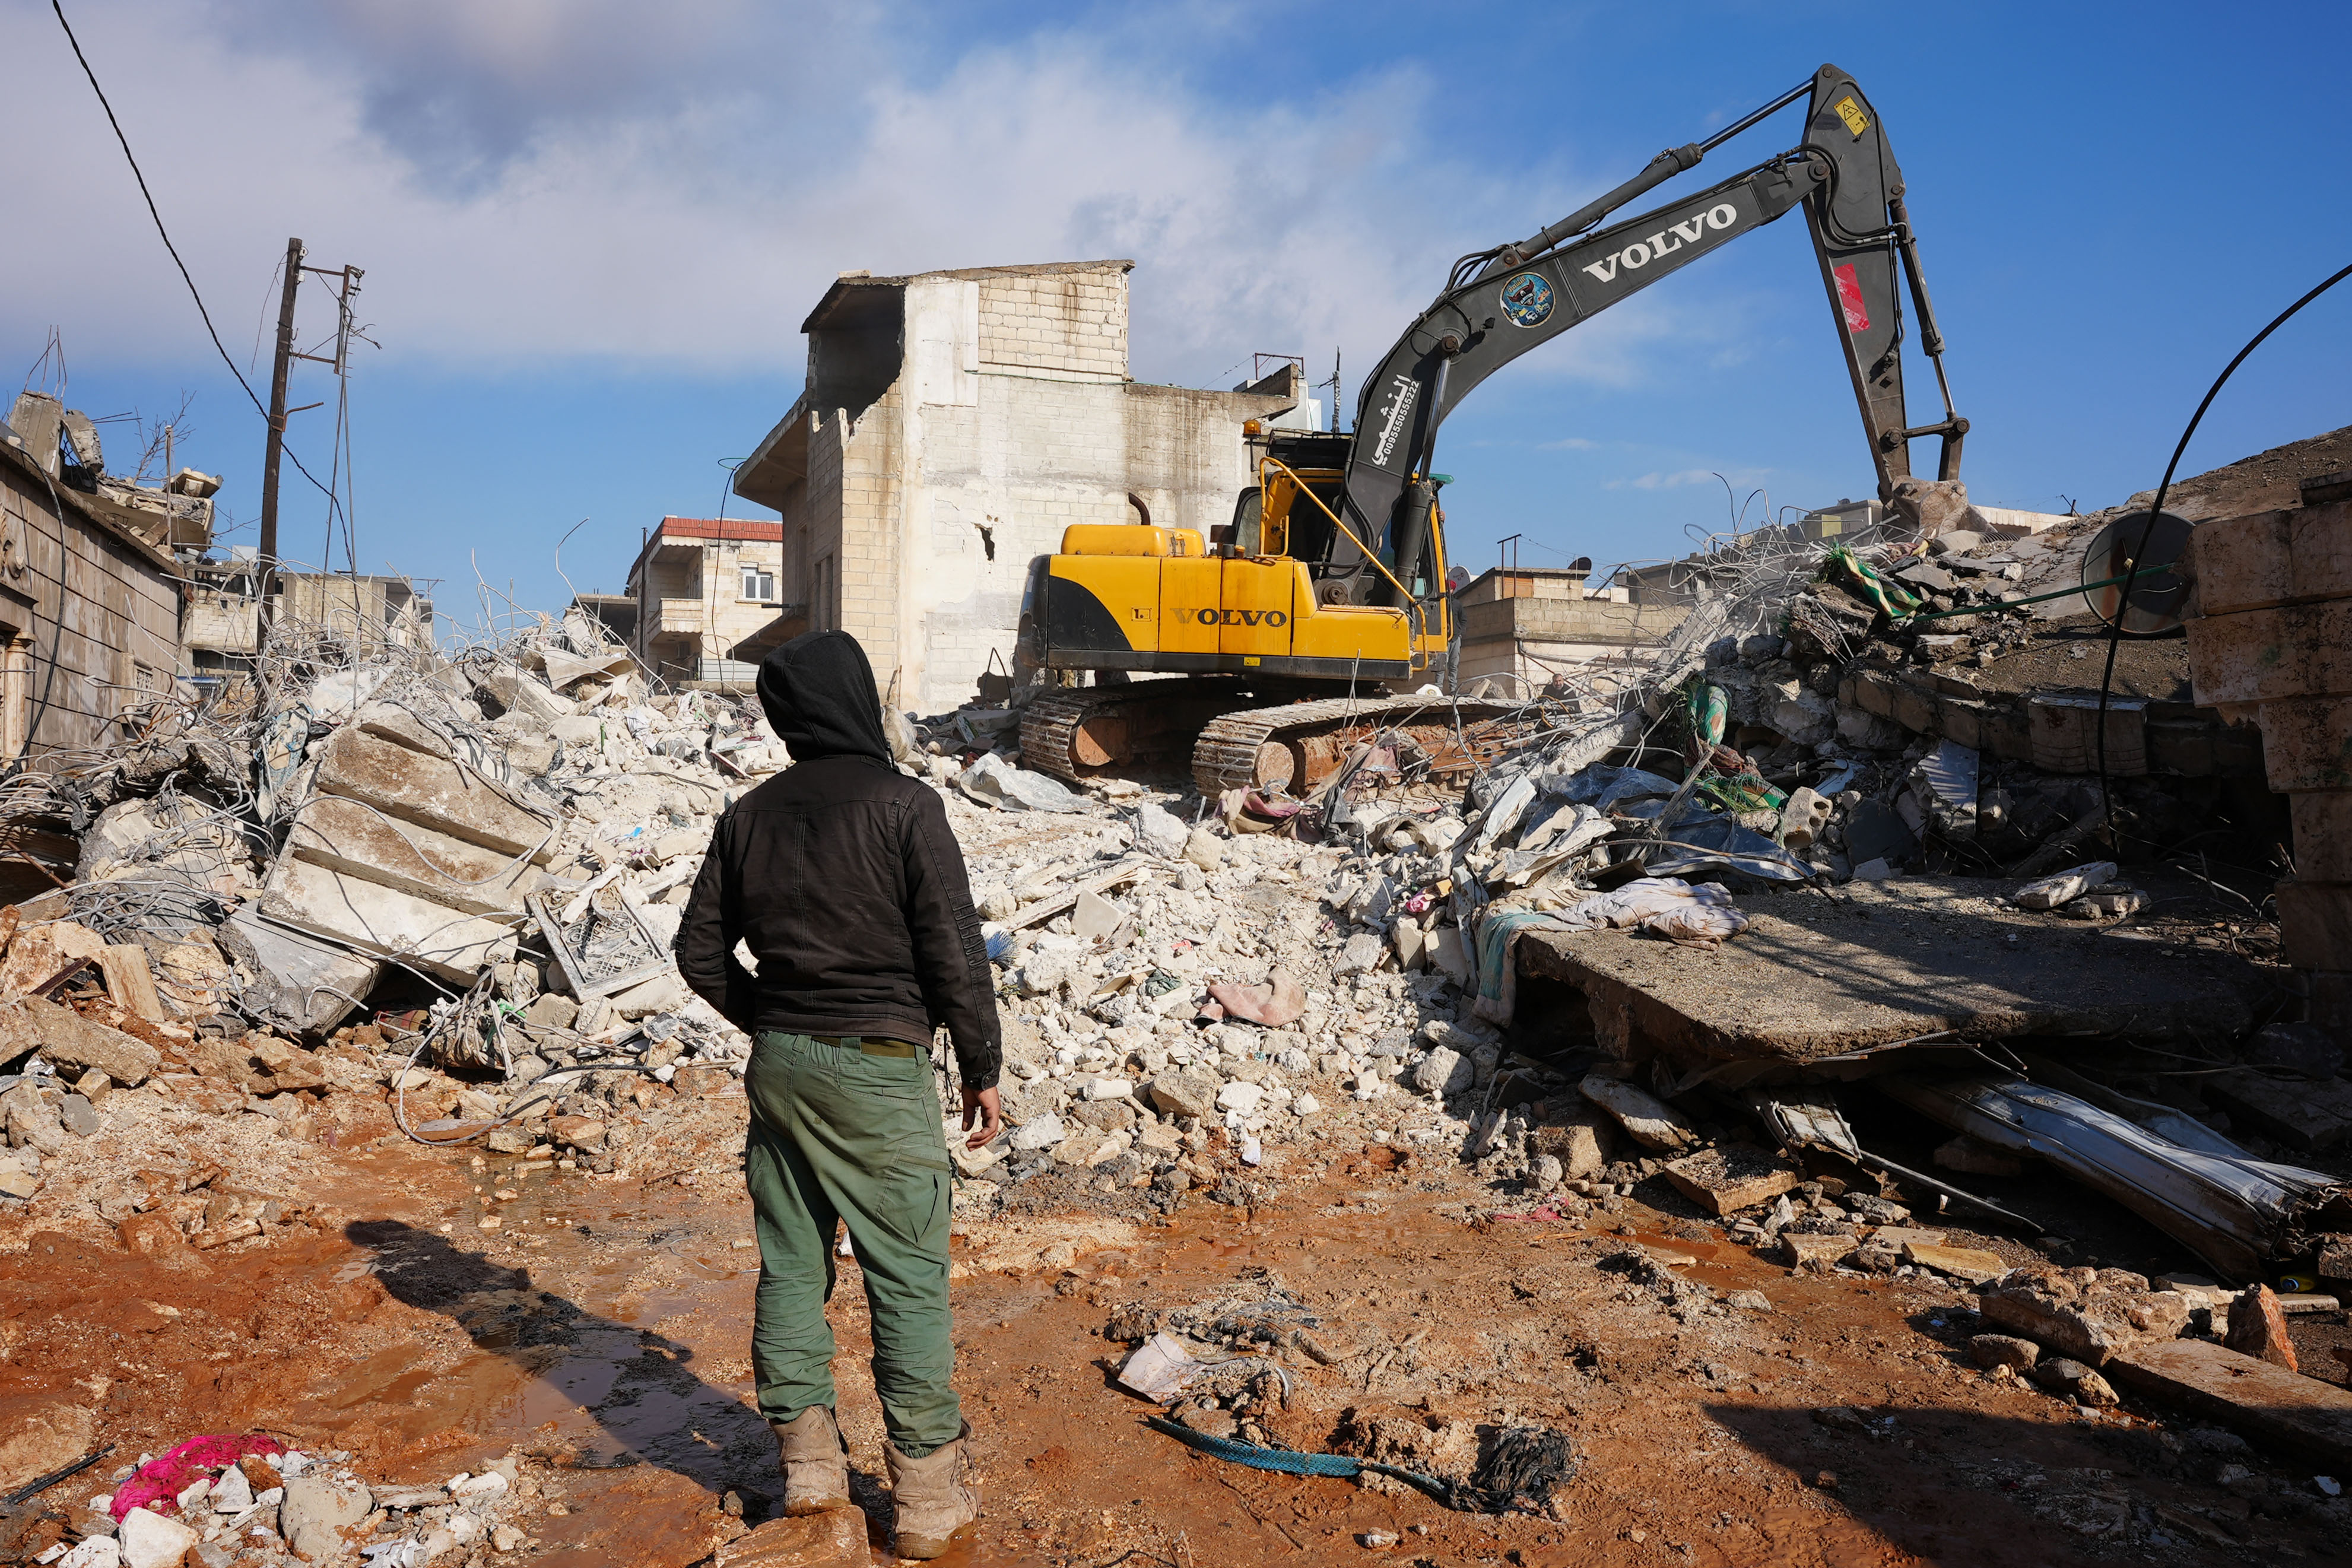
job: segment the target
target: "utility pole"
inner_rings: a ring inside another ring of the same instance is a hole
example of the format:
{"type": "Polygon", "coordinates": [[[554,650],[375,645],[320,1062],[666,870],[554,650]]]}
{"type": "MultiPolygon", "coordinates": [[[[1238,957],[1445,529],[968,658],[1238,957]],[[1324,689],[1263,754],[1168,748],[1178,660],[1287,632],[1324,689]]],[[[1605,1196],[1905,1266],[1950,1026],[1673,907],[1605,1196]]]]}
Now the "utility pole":
{"type": "Polygon", "coordinates": [[[263,651],[272,622],[271,595],[275,585],[278,549],[278,493],[280,467],[288,414],[287,405],[290,363],[294,352],[296,300],[303,268],[304,245],[300,238],[289,238],[284,269],[284,279],[271,386],[271,396],[262,489],[257,584],[257,657],[263,651]]]}

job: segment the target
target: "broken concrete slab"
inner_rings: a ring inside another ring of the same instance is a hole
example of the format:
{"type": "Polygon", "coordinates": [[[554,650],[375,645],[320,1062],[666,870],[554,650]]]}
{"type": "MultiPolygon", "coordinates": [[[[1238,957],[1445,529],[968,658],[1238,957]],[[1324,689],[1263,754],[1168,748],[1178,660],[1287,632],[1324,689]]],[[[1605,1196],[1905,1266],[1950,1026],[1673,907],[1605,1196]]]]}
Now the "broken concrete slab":
{"type": "Polygon", "coordinates": [[[1782,1258],[1790,1268],[1818,1271],[1841,1265],[1852,1257],[1859,1245],[1858,1238],[1849,1234],[1811,1234],[1790,1231],[1783,1233],[1780,1239],[1782,1258]]]}
{"type": "Polygon", "coordinates": [[[449,760],[429,756],[362,731],[347,728],[337,732],[321,753],[316,779],[319,792],[357,801],[392,816],[508,856],[528,855],[544,865],[556,825],[547,815],[524,806],[486,779],[449,760]]]}
{"type": "Polygon", "coordinates": [[[555,720],[578,713],[580,705],[557,694],[546,685],[531,676],[512,670],[496,670],[479,678],[476,684],[476,695],[488,698],[503,714],[517,715],[543,730],[555,720]]]}
{"type": "Polygon", "coordinates": [[[469,913],[511,912],[521,909],[524,897],[542,878],[529,857],[488,849],[413,822],[401,822],[357,800],[322,795],[304,805],[288,832],[284,852],[319,866],[469,913]]]}
{"type": "Polygon", "coordinates": [[[242,999],[273,1025],[295,1033],[323,1033],[333,1028],[359,1006],[383,976],[383,962],[310,934],[270,923],[250,910],[239,909],[216,932],[217,939],[255,977],[242,999]]]}
{"type": "Polygon", "coordinates": [[[265,885],[261,911],[278,922],[341,943],[360,952],[411,963],[446,979],[469,984],[484,967],[513,960],[518,938],[509,926],[289,857],[281,857],[265,885]]]}
{"type": "Polygon", "coordinates": [[[2136,1345],[2116,1357],[2104,1369],[2111,1380],[2132,1391],[2212,1419],[2259,1444],[2299,1455],[2340,1475],[2352,1462],[2352,1392],[2204,1341],[2179,1339],[2136,1345]]]}
{"type": "Polygon", "coordinates": [[[2301,1150],[2317,1151],[2336,1147],[2352,1134],[2352,1084],[2339,1079],[2318,1081],[2273,1078],[2253,1070],[2241,1070],[2202,1079],[2201,1090],[2213,1102],[2266,1135],[2301,1150]]]}
{"type": "Polygon", "coordinates": [[[0,1061],[15,1061],[37,1050],[44,1059],[71,1078],[91,1070],[100,1071],[114,1083],[135,1089],[159,1069],[163,1059],[155,1047],[130,1035],[84,1018],[72,1010],[37,997],[26,997],[0,1005],[0,1061]]]}
{"type": "Polygon", "coordinates": [[[2061,1296],[2062,1283],[2045,1279],[1988,1289],[1979,1299],[1979,1312],[1988,1321],[2028,1337],[2047,1348],[2097,1368],[2130,1346],[2177,1336],[2187,1326],[2190,1306],[2181,1293],[2125,1289],[2061,1296]]]}
{"type": "Polygon", "coordinates": [[[2299,1370],[2295,1351],[2286,1328],[2285,1316],[2277,1296],[2266,1285],[2256,1283],[2231,1300],[2223,1345],[2231,1351],[2295,1372],[2299,1370]]]}
{"type": "Polygon", "coordinates": [[[1664,1174],[1674,1186],[1710,1213],[1718,1216],[1758,1205],[1796,1187],[1802,1179],[1801,1171],[1780,1155],[1751,1145],[1727,1144],[1710,1148],[1664,1164],[1664,1174]]]}
{"type": "Polygon", "coordinates": [[[1908,1242],[1902,1247],[1905,1261],[1980,1286],[2000,1278],[2010,1267],[1999,1255],[1984,1249],[1908,1242]]]}
{"type": "Polygon", "coordinates": [[[866,1517],[860,1508],[845,1507],[802,1517],[787,1517],[772,1520],[736,1540],[719,1547],[713,1561],[714,1568],[864,1568],[869,1561],[866,1517]]]}
{"type": "Polygon", "coordinates": [[[1841,888],[1832,897],[1742,895],[1734,901],[1752,923],[1737,940],[1704,952],[1614,931],[1568,933],[1535,928],[1521,933],[1516,951],[1520,973],[1564,982],[1584,993],[1602,1048],[1623,1058],[1655,1050],[1686,1065],[1732,1064],[1714,1080],[1733,1087],[1764,1071],[1948,1032],[1976,1041],[2026,1035],[2135,1034],[2149,1038],[2238,1035],[2249,1027],[2265,981],[2251,963],[2233,956],[2155,941],[2118,942],[2088,926],[2065,926],[1992,902],[2016,887],[1998,880],[1906,878],[1841,888]]]}
{"type": "Polygon", "coordinates": [[[163,1022],[166,1016],[156,987],[147,949],[134,943],[108,944],[97,956],[110,995],[130,1014],[152,1022],[163,1022]]]}
{"type": "Polygon", "coordinates": [[[1612,1116],[1636,1142],[1651,1150],[1677,1151],[1694,1148],[1703,1142],[1694,1125],[1682,1113],[1631,1084],[1601,1074],[1591,1074],[1580,1082],[1580,1093],[1612,1116]]]}
{"type": "Polygon", "coordinates": [[[2100,861],[2088,863],[2028,883],[2017,889],[2012,898],[2021,908],[2040,910],[2055,909],[2114,880],[2119,868],[2115,862],[2100,861]]]}
{"type": "Polygon", "coordinates": [[[103,937],[68,920],[21,929],[9,943],[5,957],[0,959],[0,997],[21,995],[44,989],[81,965],[100,959],[107,945],[103,937]]]}
{"type": "Polygon", "coordinates": [[[585,657],[548,647],[541,651],[541,668],[549,685],[557,692],[590,678],[600,679],[625,674],[635,668],[635,660],[626,650],[615,650],[597,656],[585,657]]]}

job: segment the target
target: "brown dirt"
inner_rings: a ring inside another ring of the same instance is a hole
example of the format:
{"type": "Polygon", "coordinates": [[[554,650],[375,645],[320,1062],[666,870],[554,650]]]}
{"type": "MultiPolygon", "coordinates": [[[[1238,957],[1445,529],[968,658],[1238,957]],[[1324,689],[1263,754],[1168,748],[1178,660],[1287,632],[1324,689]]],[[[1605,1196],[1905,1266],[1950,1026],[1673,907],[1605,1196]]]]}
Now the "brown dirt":
{"type": "MultiPolygon", "coordinates": [[[[1387,1559],[1402,1563],[2053,1563],[2326,1555],[2326,1518],[2305,1472],[2254,1460],[2233,1491],[2158,1409],[2084,1422],[2066,1405],[1975,1372],[1959,1350],[1976,1326],[1958,1290],[1929,1279],[1791,1277],[1660,1197],[1608,1200],[1584,1222],[1465,1223],[1498,1198],[1445,1154],[1349,1149],[1320,1164],[1311,1149],[1274,1155],[1275,1202],[1254,1211],[1189,1200],[1171,1220],[1076,1213],[972,1227],[958,1238],[961,1369],[989,1511],[961,1563],[1194,1565],[1387,1559]],[[1293,1356],[1294,1394],[1266,1423],[1284,1442],[1325,1450],[1343,1427],[1400,1433],[1435,1450],[1496,1422],[1555,1426],[1573,1435],[1580,1465],[1552,1517],[1455,1515],[1410,1489],[1259,1474],[1192,1452],[1139,1425],[1146,1407],[1114,1383],[1124,1348],[1101,1337],[1113,1308],[1174,1309],[1217,1295],[1264,1269],[1304,1298],[1339,1365],[1293,1356]],[[1767,1294],[1769,1312],[1711,1304],[1745,1288],[1767,1294]],[[1683,1258],[1660,1276],[1627,1255],[1640,1247],[1683,1258]],[[1378,1552],[1358,1543],[1375,1530],[1402,1539],[1378,1552]]],[[[342,1145],[301,1144],[299,1176],[318,1216],[248,1250],[131,1257],[73,1184],[61,1183],[0,1232],[0,1428],[115,1442],[127,1458],[196,1433],[267,1426],[308,1447],[348,1447],[372,1479],[431,1481],[519,1446],[542,1461],[527,1562],[683,1568],[741,1529],[718,1504],[733,1489],[760,1518],[775,1494],[772,1440],[750,1407],[748,1207],[727,1171],[743,1109],[737,1096],[680,1108],[667,1138],[701,1159],[692,1186],[481,1165],[337,1123],[342,1145]]],[[[887,1520],[863,1302],[851,1265],[835,1300],[844,1424],[879,1543],[887,1520]]]]}

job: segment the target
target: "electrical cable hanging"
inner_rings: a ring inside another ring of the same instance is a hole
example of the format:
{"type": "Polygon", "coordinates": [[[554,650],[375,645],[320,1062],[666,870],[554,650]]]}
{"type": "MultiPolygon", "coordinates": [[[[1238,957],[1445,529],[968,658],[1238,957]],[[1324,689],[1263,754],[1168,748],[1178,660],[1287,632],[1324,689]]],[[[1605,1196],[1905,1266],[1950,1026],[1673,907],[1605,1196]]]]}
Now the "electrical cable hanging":
{"type": "MultiPolygon", "coordinates": [[[[61,0],[52,0],[52,8],[104,111],[131,167],[157,231],[183,278],[217,353],[268,424],[269,413],[225,348],[200,293],[164,225],[143,174],[108,99],[62,10],[61,0]]],[[[282,444],[280,449],[303,477],[332,500],[333,492],[310,473],[292,450],[282,444]]]]}
{"type": "Polygon", "coordinates": [[[2352,273],[2349,264],[2320,282],[2270,321],[2238,352],[2204,395],[2179,440],[2156,492],[2120,583],[2116,614],[2109,625],[2097,716],[2096,750],[2101,816],[2113,846],[2119,847],[2118,831],[2113,811],[2106,742],[2107,721],[2115,670],[2125,615],[2142,559],[2187,445],[2224,384],[2260,344],[2303,309],[2352,273]]]}

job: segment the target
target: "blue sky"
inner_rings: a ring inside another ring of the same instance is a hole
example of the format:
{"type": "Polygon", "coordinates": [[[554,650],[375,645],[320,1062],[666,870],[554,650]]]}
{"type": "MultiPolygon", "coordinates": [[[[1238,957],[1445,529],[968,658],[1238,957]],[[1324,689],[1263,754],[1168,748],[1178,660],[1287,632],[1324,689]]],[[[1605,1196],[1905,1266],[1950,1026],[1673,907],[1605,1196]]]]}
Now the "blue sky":
{"type": "MultiPolygon", "coordinates": [[[[2245,336],[2352,254],[2344,189],[2352,124],[2330,66],[2352,37],[2342,5],[2034,5],[1907,9],[1843,5],[779,5],[740,0],[87,0],[68,6],[184,253],[239,362],[255,349],[287,235],[301,234],[315,263],[367,268],[362,311],[382,350],[361,349],[352,396],[359,564],[437,579],[443,614],[472,620],[483,595],[556,610],[565,574],[580,588],[616,589],[646,527],[665,512],[710,515],[725,478],[798,392],[802,317],[834,274],[1131,256],[1134,375],[1146,381],[1231,385],[1254,350],[1303,353],[1319,378],[1340,350],[1353,384],[1435,289],[1454,256],[1524,234],[1836,61],[1872,93],[1903,166],[1969,440],[1964,478],[1987,504],[2086,510],[2154,484],[2195,399],[2245,336]]],[[[1691,268],[1509,368],[1463,405],[1442,441],[1455,558],[1484,567],[1502,534],[1525,534],[1525,562],[1665,557],[1732,517],[1721,475],[1775,510],[1869,493],[1871,472],[1801,220],[1793,216],[1691,268]]],[[[97,415],[193,405],[183,460],[226,476],[223,501],[241,520],[257,510],[261,424],[209,346],[46,3],[0,0],[0,89],[26,150],[0,269],[0,348],[28,366],[58,329],[77,405],[97,415]]],[[[2348,286],[2263,348],[2207,418],[2187,471],[2352,421],[2348,286]]],[[[1717,152],[1686,183],[1719,178],[1795,141],[1793,111],[1717,152]]],[[[318,554],[323,503],[289,486],[285,553],[318,554]]],[[[295,450],[324,460],[331,409],[296,417],[295,450]]],[[[305,297],[305,338],[331,325],[317,290],[305,297]]],[[[1934,416],[1924,366],[1913,377],[1915,421],[1934,416]]],[[[307,368],[293,402],[331,395],[307,368]]]]}

